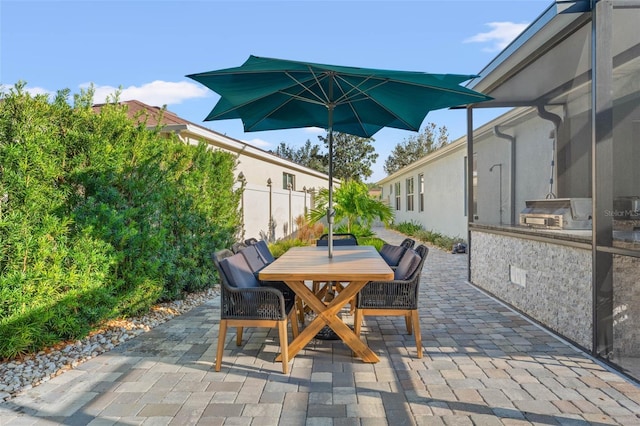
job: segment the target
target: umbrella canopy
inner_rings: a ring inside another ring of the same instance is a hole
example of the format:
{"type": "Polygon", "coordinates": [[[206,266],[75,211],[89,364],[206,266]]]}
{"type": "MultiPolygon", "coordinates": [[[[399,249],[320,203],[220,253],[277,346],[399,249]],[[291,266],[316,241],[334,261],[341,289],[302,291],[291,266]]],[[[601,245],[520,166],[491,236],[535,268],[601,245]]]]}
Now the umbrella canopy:
{"type": "Polygon", "coordinates": [[[221,98],[204,121],[241,118],[246,132],[309,127],[318,127],[327,129],[329,137],[329,238],[328,251],[331,258],[333,225],[332,210],[332,168],[333,130],[362,137],[371,137],[382,128],[387,127],[418,131],[428,112],[433,110],[482,102],[492,98],[459,85],[476,75],[435,74],[328,65],[251,56],[244,64],[238,67],[187,75],[219,94],[221,98]]]}

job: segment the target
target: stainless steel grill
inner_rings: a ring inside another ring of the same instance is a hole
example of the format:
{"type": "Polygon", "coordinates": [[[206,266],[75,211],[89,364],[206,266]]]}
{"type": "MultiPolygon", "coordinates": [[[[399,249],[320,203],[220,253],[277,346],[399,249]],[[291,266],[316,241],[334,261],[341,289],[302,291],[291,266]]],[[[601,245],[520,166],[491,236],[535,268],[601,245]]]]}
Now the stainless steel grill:
{"type": "Polygon", "coordinates": [[[592,198],[557,198],[555,199],[545,199],[524,201],[526,206],[519,216],[519,221],[520,225],[538,228],[554,229],[558,229],[562,230],[566,229],[583,230],[592,228],[592,222],[591,218],[592,210],[592,198]]]}

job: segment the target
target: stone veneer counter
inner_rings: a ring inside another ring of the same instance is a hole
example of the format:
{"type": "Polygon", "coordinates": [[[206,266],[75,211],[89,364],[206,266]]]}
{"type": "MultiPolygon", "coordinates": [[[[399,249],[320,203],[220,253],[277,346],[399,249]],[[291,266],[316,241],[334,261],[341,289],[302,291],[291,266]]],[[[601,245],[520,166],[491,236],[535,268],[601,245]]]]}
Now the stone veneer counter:
{"type": "Polygon", "coordinates": [[[567,232],[554,232],[514,227],[493,227],[485,225],[474,225],[471,229],[472,236],[470,262],[472,283],[487,291],[570,340],[585,348],[591,347],[592,331],[592,308],[591,273],[592,255],[590,245],[590,237],[567,232]]]}
{"type": "MultiPolygon", "coordinates": [[[[472,283],[482,288],[570,340],[585,348],[590,348],[592,341],[592,234],[590,230],[552,230],[513,226],[504,226],[472,224],[470,228],[472,240],[470,262],[472,283]]],[[[640,286],[637,281],[640,274],[640,258],[615,254],[613,258],[614,289],[613,296],[614,357],[640,357],[640,329],[636,326],[640,321],[640,286]]],[[[635,228],[623,230],[617,227],[613,243],[614,248],[640,251],[640,232],[635,228]]]]}

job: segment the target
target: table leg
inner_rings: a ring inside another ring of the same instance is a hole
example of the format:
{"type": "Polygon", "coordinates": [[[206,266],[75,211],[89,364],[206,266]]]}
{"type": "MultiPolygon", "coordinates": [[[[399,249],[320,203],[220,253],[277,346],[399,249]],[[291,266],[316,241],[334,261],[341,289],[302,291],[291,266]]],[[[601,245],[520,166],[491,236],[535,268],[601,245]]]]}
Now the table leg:
{"type": "Polygon", "coordinates": [[[366,345],[359,338],[337,315],[340,311],[358,292],[367,282],[353,282],[346,286],[330,304],[326,305],[310,290],[304,284],[304,282],[287,282],[288,285],[316,312],[317,316],[305,329],[299,336],[290,343],[289,348],[289,355],[291,359],[314,338],[317,333],[323,328],[325,324],[332,328],[343,341],[348,346],[365,362],[374,363],[379,361],[378,356],[366,345]]]}
{"type": "Polygon", "coordinates": [[[357,294],[368,282],[351,282],[343,288],[335,299],[329,304],[324,312],[318,314],[336,333],[340,337],[344,343],[352,349],[354,353],[360,357],[364,362],[373,363],[379,362],[379,357],[366,345],[362,341],[337,315],[338,312],[357,295],[357,294]]]}

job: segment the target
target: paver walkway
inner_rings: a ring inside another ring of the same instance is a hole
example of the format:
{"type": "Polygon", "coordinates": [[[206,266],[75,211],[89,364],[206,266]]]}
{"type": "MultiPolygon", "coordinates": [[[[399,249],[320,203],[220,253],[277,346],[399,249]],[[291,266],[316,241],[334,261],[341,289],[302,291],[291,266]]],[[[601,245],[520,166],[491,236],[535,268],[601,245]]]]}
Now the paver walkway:
{"type": "MultiPolygon", "coordinates": [[[[581,353],[472,287],[466,281],[466,255],[455,255],[431,248],[422,276],[420,314],[425,357],[417,360],[413,336],[407,336],[402,317],[367,317],[362,336],[381,358],[378,364],[366,364],[351,357],[350,351],[340,341],[315,341],[293,359],[289,375],[282,375],[280,364],[272,362],[278,350],[277,332],[259,329],[246,329],[244,346],[236,348],[234,331],[230,330],[221,373],[213,370],[220,300],[214,300],[168,322],[33,389],[27,391],[0,406],[0,425],[54,424],[73,425],[144,424],[261,425],[409,425],[436,424],[459,425],[616,425],[640,425],[640,388],[581,353]]],[[[378,235],[389,242],[400,243],[404,235],[378,228],[378,235]]],[[[353,318],[344,312],[345,322],[353,318]]]]}

